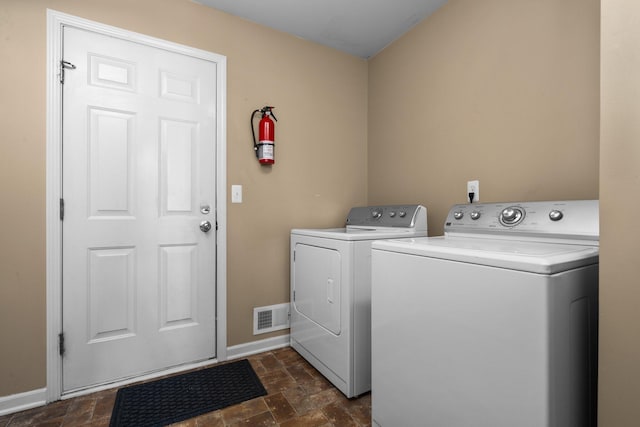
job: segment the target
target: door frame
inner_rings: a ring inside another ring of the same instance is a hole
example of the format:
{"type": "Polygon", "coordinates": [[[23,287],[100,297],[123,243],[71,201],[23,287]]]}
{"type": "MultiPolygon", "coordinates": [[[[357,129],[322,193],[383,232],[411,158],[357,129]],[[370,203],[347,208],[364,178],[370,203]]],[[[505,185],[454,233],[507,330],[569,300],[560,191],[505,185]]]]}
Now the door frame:
{"type": "Polygon", "coordinates": [[[60,200],[62,192],[62,88],[59,81],[63,26],[70,26],[210,61],[217,64],[216,83],[216,218],[218,228],[216,236],[216,354],[212,362],[227,360],[227,308],[226,268],[227,248],[226,182],[226,60],[225,56],[133,32],[49,9],[47,9],[47,58],[46,165],[46,398],[48,403],[62,398],[62,358],[59,353],[58,335],[62,329],[62,222],[60,218],[60,200]]]}

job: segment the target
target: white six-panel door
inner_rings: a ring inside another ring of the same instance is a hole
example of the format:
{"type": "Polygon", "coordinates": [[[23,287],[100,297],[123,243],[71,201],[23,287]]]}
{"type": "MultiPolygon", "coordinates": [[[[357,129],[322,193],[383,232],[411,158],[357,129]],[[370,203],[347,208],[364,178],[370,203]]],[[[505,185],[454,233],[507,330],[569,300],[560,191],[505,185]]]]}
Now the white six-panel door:
{"type": "Polygon", "coordinates": [[[214,357],[215,347],[216,172],[216,63],[71,27],[64,27],[63,59],[76,68],[66,70],[63,88],[63,131],[62,190],[65,207],[63,226],[63,328],[65,348],[63,359],[63,390],[67,392],[214,357]],[[200,226],[205,221],[212,223],[211,231],[202,231],[200,226]]]}

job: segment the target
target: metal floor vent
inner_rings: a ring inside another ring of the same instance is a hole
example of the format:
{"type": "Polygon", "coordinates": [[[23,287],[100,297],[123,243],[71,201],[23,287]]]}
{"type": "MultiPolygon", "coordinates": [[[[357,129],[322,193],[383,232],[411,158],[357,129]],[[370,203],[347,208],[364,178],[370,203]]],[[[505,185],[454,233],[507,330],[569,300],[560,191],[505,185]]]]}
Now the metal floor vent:
{"type": "Polygon", "coordinates": [[[289,328],[289,310],[290,304],[288,303],[274,305],[254,308],[253,317],[254,328],[253,333],[255,335],[289,328]]]}

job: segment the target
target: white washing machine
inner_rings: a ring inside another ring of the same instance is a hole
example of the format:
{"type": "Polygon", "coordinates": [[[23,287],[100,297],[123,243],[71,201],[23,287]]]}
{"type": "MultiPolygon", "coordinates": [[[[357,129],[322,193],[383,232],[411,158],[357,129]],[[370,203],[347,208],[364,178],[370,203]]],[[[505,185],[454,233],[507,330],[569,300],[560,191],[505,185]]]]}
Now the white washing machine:
{"type": "Polygon", "coordinates": [[[599,227],[598,201],[566,201],[560,202],[502,203],[455,205],[446,218],[444,236],[403,241],[380,241],[372,244],[372,417],[374,426],[495,427],[596,427],[599,227]]]}
{"type": "Polygon", "coordinates": [[[427,218],[426,207],[419,205],[396,205],[392,206],[356,207],[349,212],[345,228],[327,229],[295,229],[291,231],[291,304],[290,345],[349,398],[371,390],[371,244],[374,240],[391,238],[396,239],[427,235],[427,218]]]}

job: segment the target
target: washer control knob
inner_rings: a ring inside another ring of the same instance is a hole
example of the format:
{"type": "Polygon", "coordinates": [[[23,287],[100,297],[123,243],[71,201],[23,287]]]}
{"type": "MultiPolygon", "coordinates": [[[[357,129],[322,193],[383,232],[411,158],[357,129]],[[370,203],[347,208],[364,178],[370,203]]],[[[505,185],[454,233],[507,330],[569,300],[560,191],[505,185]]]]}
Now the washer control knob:
{"type": "Polygon", "coordinates": [[[396,212],[395,211],[391,211],[390,213],[389,211],[389,215],[392,219],[393,218],[396,216],[396,212]]]}
{"type": "Polygon", "coordinates": [[[459,220],[463,218],[464,214],[462,211],[457,211],[453,213],[455,220],[459,220]]]}
{"type": "Polygon", "coordinates": [[[372,216],[374,219],[378,219],[382,216],[382,212],[377,210],[373,210],[375,211],[372,211],[372,216]]]}
{"type": "Polygon", "coordinates": [[[516,210],[512,208],[507,208],[503,210],[501,215],[503,220],[509,222],[507,221],[512,221],[515,219],[516,215],[516,210]]]}
{"type": "Polygon", "coordinates": [[[559,210],[553,210],[549,213],[549,217],[551,221],[558,221],[562,219],[563,217],[563,213],[559,210]]]}
{"type": "Polygon", "coordinates": [[[481,217],[481,213],[477,211],[472,211],[474,212],[471,212],[470,216],[472,220],[477,220],[481,217]]]}
{"type": "Polygon", "coordinates": [[[406,216],[406,212],[405,211],[401,211],[397,214],[402,218],[404,218],[406,216]]]}
{"type": "Polygon", "coordinates": [[[523,219],[523,211],[515,207],[509,207],[502,210],[500,217],[500,221],[505,225],[515,225],[523,219]]]}

